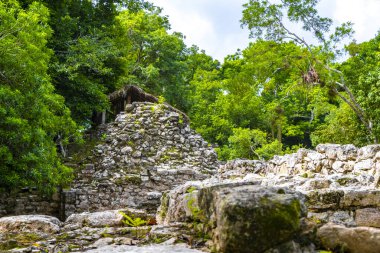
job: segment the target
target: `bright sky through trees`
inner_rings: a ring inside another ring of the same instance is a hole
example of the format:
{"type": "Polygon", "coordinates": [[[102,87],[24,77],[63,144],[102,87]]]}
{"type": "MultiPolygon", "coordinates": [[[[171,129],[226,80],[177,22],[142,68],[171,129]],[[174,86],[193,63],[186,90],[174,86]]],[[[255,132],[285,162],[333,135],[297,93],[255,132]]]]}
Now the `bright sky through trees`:
{"type": "MultiPolygon", "coordinates": [[[[248,0],[151,0],[154,4],[163,8],[163,14],[168,15],[172,30],[182,32],[186,37],[185,41],[189,46],[194,44],[205,50],[206,53],[221,61],[229,54],[233,54],[238,48],[243,49],[248,45],[249,41],[247,29],[241,29],[239,20],[241,19],[242,5],[248,0]]],[[[348,21],[353,21],[355,33],[354,38],[359,42],[365,41],[373,38],[379,29],[380,19],[378,12],[380,9],[380,0],[321,0],[319,7],[320,14],[334,19],[337,24],[348,21]]]]}

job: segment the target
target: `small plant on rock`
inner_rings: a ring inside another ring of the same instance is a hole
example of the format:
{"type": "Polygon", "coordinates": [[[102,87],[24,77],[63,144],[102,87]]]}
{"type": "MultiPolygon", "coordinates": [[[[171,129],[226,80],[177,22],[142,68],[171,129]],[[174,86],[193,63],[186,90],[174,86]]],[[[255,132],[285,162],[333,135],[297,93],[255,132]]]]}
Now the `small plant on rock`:
{"type": "Polygon", "coordinates": [[[197,190],[199,190],[194,186],[189,187],[186,191],[186,193],[191,193],[197,190]]]}
{"type": "Polygon", "coordinates": [[[100,137],[101,141],[105,141],[107,139],[107,135],[108,134],[104,133],[103,134],[102,133],[100,137]]]}
{"type": "Polygon", "coordinates": [[[125,218],[121,221],[127,226],[136,228],[135,232],[135,236],[138,238],[139,236],[137,227],[143,226],[147,224],[147,221],[139,217],[135,218],[132,215],[132,217],[121,211],[118,212],[125,218]]]}
{"type": "Polygon", "coordinates": [[[158,99],[158,103],[160,104],[164,104],[166,101],[164,97],[163,96],[159,96],[158,99]]]}

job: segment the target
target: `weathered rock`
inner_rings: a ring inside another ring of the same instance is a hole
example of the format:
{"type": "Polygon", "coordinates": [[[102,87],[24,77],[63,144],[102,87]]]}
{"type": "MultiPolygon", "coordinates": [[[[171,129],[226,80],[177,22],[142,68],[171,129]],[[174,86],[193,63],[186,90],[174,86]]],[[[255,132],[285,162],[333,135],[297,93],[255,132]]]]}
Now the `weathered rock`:
{"type": "Polygon", "coordinates": [[[337,158],[342,161],[355,160],[357,157],[357,149],[354,145],[350,144],[346,145],[343,145],[338,148],[337,153],[337,158]]]}
{"type": "Polygon", "coordinates": [[[291,242],[287,242],[276,247],[268,250],[263,253],[314,253],[316,252],[315,248],[316,247],[312,244],[305,246],[298,243],[294,241],[289,241],[291,242]]]}
{"type": "Polygon", "coordinates": [[[348,228],[344,226],[330,223],[325,225],[318,229],[317,235],[320,241],[324,248],[332,250],[334,249],[338,250],[342,252],[361,253],[378,253],[380,248],[380,229],[373,228],[367,227],[356,227],[348,228]]]}
{"type": "Polygon", "coordinates": [[[355,221],[358,227],[359,226],[366,226],[371,227],[380,228],[380,210],[377,208],[362,208],[364,209],[360,209],[356,210],[355,215],[355,221]]]}
{"type": "Polygon", "coordinates": [[[51,195],[49,194],[42,194],[38,192],[36,188],[32,187],[28,187],[17,190],[17,188],[10,192],[6,191],[0,191],[0,217],[7,216],[23,215],[30,214],[30,215],[37,214],[42,214],[50,216],[54,216],[59,217],[61,195],[59,191],[56,192],[51,195]]]}
{"type": "Polygon", "coordinates": [[[77,214],[73,214],[68,217],[65,224],[71,228],[92,227],[105,227],[107,226],[112,227],[119,226],[123,225],[123,215],[119,212],[123,212],[131,217],[135,218],[139,217],[145,219],[147,218],[147,213],[141,210],[131,209],[125,209],[121,210],[110,210],[91,213],[85,212],[77,214]]]}
{"type": "Polygon", "coordinates": [[[265,172],[266,166],[265,162],[256,160],[236,159],[238,160],[233,160],[228,162],[220,167],[218,171],[219,175],[224,179],[232,177],[239,177],[241,178],[250,173],[256,174],[263,173],[265,172]]]}
{"type": "Polygon", "coordinates": [[[342,145],[336,144],[318,144],[316,147],[316,151],[320,153],[325,153],[329,159],[336,159],[337,155],[338,148],[342,145]]]}
{"type": "Polygon", "coordinates": [[[272,247],[290,240],[296,235],[300,228],[300,220],[305,214],[305,208],[299,199],[302,196],[291,193],[287,193],[282,189],[273,189],[250,185],[233,187],[226,185],[201,189],[199,194],[200,210],[204,210],[215,228],[213,232],[213,238],[217,251],[224,252],[261,252],[272,247]]]}
{"type": "Polygon", "coordinates": [[[356,171],[365,170],[369,170],[373,168],[374,167],[374,163],[373,163],[372,159],[367,159],[365,160],[360,161],[356,163],[355,162],[354,169],[356,171]]]}
{"type": "Polygon", "coordinates": [[[108,211],[95,212],[93,213],[85,212],[77,214],[73,214],[68,217],[66,221],[67,226],[68,225],[74,225],[79,228],[84,226],[95,227],[114,226],[118,226],[122,225],[122,221],[123,217],[119,212],[118,210],[110,210],[108,211]]]}
{"type": "MultiPolygon", "coordinates": [[[[300,219],[306,215],[306,208],[303,203],[304,198],[301,194],[292,192],[282,188],[271,188],[263,187],[250,183],[230,183],[211,185],[200,185],[193,182],[193,185],[189,184],[172,190],[167,197],[163,201],[163,205],[167,205],[166,210],[165,217],[160,219],[166,224],[178,221],[194,220],[205,224],[205,230],[212,234],[215,247],[218,252],[262,252],[280,244],[290,240],[297,235],[300,229],[300,219]]],[[[159,212],[158,216],[164,215],[159,212]]]]}
{"type": "Polygon", "coordinates": [[[19,216],[13,216],[0,218],[0,233],[24,233],[24,232],[52,234],[57,233],[60,231],[61,222],[57,218],[49,216],[43,215],[21,215],[19,216]]]}
{"type": "Polygon", "coordinates": [[[308,219],[312,221],[318,225],[326,224],[327,223],[331,223],[348,226],[356,226],[356,223],[354,219],[354,213],[350,211],[344,211],[340,210],[336,211],[328,210],[330,211],[316,213],[310,212],[308,214],[308,219]]]}
{"type": "Polygon", "coordinates": [[[174,224],[170,224],[170,226],[159,225],[153,226],[149,234],[150,239],[154,241],[165,241],[169,239],[170,238],[175,238],[185,234],[188,229],[188,227],[186,223],[172,223],[174,224]]]}
{"type": "Polygon", "coordinates": [[[322,190],[308,192],[307,195],[307,204],[309,209],[314,210],[336,210],[339,208],[339,204],[341,200],[344,195],[344,191],[340,190],[322,189],[322,190]]]}
{"type": "Polygon", "coordinates": [[[96,241],[95,243],[91,244],[91,247],[97,248],[106,246],[107,245],[113,244],[114,240],[114,238],[108,237],[104,238],[102,238],[96,241]]]}
{"type": "MultiPolygon", "coordinates": [[[[203,180],[216,173],[219,164],[216,153],[211,146],[206,143],[201,136],[190,129],[188,120],[186,115],[171,107],[163,104],[159,104],[135,102],[126,109],[126,113],[119,114],[116,121],[100,127],[101,136],[106,136],[94,147],[91,162],[94,166],[93,173],[87,173],[85,169],[80,170],[73,184],[70,197],[66,198],[66,191],[64,198],[71,200],[65,203],[65,211],[66,217],[75,212],[89,211],[93,212],[112,209],[131,208],[145,209],[151,212],[155,212],[160,203],[159,198],[163,191],[171,190],[174,186],[190,180],[203,180]]],[[[80,163],[89,162],[86,156],[80,163]]]]}
{"type": "Polygon", "coordinates": [[[364,160],[371,159],[375,157],[378,151],[380,151],[380,145],[370,145],[363,147],[358,150],[358,160],[364,160]]]}
{"type": "MultiPolygon", "coordinates": [[[[327,242],[327,248],[343,246],[354,252],[361,247],[349,244],[348,236],[357,237],[368,235],[378,238],[378,232],[366,226],[380,228],[380,145],[372,145],[360,148],[351,145],[319,144],[315,150],[299,149],[297,153],[278,156],[269,161],[253,161],[240,159],[228,162],[219,167],[215,151],[200,136],[190,129],[187,118],[184,114],[168,106],[148,103],[134,103],[126,107],[126,113],[119,113],[115,122],[100,126],[102,139],[92,150],[92,154],[78,161],[78,174],[71,190],[64,190],[62,196],[55,194],[51,203],[27,190],[21,199],[11,198],[10,192],[0,196],[0,215],[23,212],[38,212],[57,213],[59,205],[63,204],[66,215],[82,211],[89,212],[70,216],[61,234],[62,239],[50,243],[59,245],[66,237],[83,250],[108,244],[112,241],[101,237],[111,236],[114,243],[133,243],[131,238],[124,238],[121,231],[131,234],[137,232],[147,233],[149,228],[134,229],[121,227],[123,217],[116,209],[128,207],[141,208],[153,213],[162,199],[156,221],[167,226],[156,227],[151,233],[153,240],[170,239],[170,243],[186,234],[185,240],[195,242],[189,233],[189,227],[202,234],[207,233],[212,236],[216,249],[222,252],[312,252],[313,247],[298,238],[294,240],[294,236],[299,234],[301,228],[300,221],[306,215],[303,195],[307,197],[306,205],[310,212],[307,222],[310,230],[320,227],[320,235],[338,233],[338,237],[327,242]],[[176,228],[171,225],[176,222],[184,222],[176,228]],[[189,221],[192,226],[183,226],[189,221]],[[167,191],[177,186],[176,190],[167,191]]],[[[7,236],[1,232],[4,227],[9,231],[21,229],[43,233],[58,233],[60,225],[53,222],[52,229],[49,225],[29,224],[25,221],[3,226],[0,219],[0,241],[7,236]]],[[[15,239],[6,237],[8,243],[14,243],[15,239]]],[[[143,211],[142,217],[147,220],[147,214],[143,211]]],[[[377,246],[372,240],[367,245],[377,246]]],[[[61,246],[56,251],[66,251],[61,246]]],[[[140,217],[140,213],[129,214],[140,217]]],[[[28,248],[25,252],[37,249],[28,248]]]]}
{"type": "Polygon", "coordinates": [[[119,245],[112,245],[101,247],[100,248],[86,251],[88,253],[105,253],[103,252],[112,253],[122,253],[126,252],[131,253],[155,253],[159,252],[172,253],[201,253],[203,252],[195,249],[191,249],[186,245],[182,244],[178,245],[161,245],[157,244],[155,245],[150,245],[139,247],[135,246],[119,245]]]}
{"type": "Polygon", "coordinates": [[[344,196],[340,201],[340,207],[343,208],[354,207],[358,208],[371,207],[380,207],[380,190],[370,189],[364,190],[366,189],[360,190],[350,189],[346,191],[345,190],[344,196]]]}

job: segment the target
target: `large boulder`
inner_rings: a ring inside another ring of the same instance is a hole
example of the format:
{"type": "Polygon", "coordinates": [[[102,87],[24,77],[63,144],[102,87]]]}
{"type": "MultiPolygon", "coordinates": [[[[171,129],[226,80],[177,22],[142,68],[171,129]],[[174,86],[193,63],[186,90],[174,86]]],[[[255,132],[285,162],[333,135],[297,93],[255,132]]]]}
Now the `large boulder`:
{"type": "Polygon", "coordinates": [[[300,200],[300,196],[292,192],[287,192],[283,189],[279,188],[268,188],[252,185],[245,185],[234,187],[226,185],[201,189],[199,197],[200,210],[204,210],[214,229],[213,234],[213,239],[217,252],[261,252],[293,239],[300,229],[300,220],[305,214],[305,208],[300,200]]]}
{"type": "Polygon", "coordinates": [[[9,250],[15,248],[23,248],[29,246],[38,241],[45,240],[53,236],[57,236],[61,229],[61,222],[57,218],[49,216],[43,215],[22,215],[18,216],[13,216],[0,218],[0,253],[3,250],[9,250]]]}
{"type": "Polygon", "coordinates": [[[264,187],[249,183],[223,183],[214,185],[192,185],[188,184],[179,187],[170,192],[164,199],[157,219],[166,224],[191,220],[203,224],[205,229],[212,237],[216,252],[263,252],[292,240],[299,234],[301,226],[301,220],[306,214],[303,195],[290,191],[285,188],[264,187]]]}
{"type": "Polygon", "coordinates": [[[38,233],[51,234],[58,233],[60,230],[61,222],[57,218],[49,216],[43,215],[21,215],[19,216],[13,216],[0,218],[0,234],[3,233],[38,233]]]}
{"type": "Polygon", "coordinates": [[[330,250],[339,250],[339,252],[362,253],[378,253],[380,249],[380,229],[373,228],[369,227],[346,227],[341,225],[337,225],[332,223],[329,223],[318,229],[317,235],[323,247],[330,250]]]}
{"type": "Polygon", "coordinates": [[[86,212],[75,214],[70,215],[65,222],[65,227],[68,228],[94,227],[113,227],[122,226],[124,218],[121,212],[122,212],[129,216],[133,218],[137,218],[138,217],[143,219],[147,219],[147,215],[145,211],[141,210],[133,209],[123,209],[121,210],[112,210],[102,211],[90,213],[91,212],[86,212]]]}
{"type": "Polygon", "coordinates": [[[114,252],[118,252],[139,253],[155,253],[159,252],[172,253],[201,253],[203,252],[195,249],[191,249],[186,245],[181,244],[175,245],[171,245],[155,244],[153,245],[136,246],[122,245],[110,245],[101,247],[97,249],[93,249],[86,252],[89,253],[95,253],[114,252]]]}
{"type": "Polygon", "coordinates": [[[364,226],[380,228],[380,210],[377,208],[362,208],[364,209],[360,209],[356,210],[355,215],[355,220],[357,225],[360,226],[364,226]]]}
{"type": "Polygon", "coordinates": [[[107,210],[109,211],[104,211],[96,212],[92,213],[86,212],[75,214],[70,215],[65,222],[67,227],[69,225],[73,225],[76,227],[95,227],[114,226],[118,226],[122,225],[122,221],[123,217],[119,212],[118,210],[107,210]]]}

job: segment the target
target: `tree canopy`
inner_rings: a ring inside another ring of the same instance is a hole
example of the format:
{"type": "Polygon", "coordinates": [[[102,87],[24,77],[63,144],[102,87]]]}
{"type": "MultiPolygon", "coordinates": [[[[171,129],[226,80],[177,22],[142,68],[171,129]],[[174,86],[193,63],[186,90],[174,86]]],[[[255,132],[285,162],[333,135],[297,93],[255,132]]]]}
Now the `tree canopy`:
{"type": "Polygon", "coordinates": [[[226,56],[222,64],[195,45],[187,46],[180,31],[171,31],[168,17],[162,15],[160,8],[144,0],[61,0],[57,1],[5,0],[0,3],[0,188],[34,186],[52,192],[57,186],[67,184],[72,176],[72,170],[64,165],[67,144],[80,140],[83,133],[95,126],[91,119],[94,113],[110,109],[108,95],[127,84],[136,85],[157,96],[163,96],[167,102],[188,114],[193,128],[217,148],[220,160],[239,158],[268,159],[276,155],[295,151],[298,147],[312,148],[323,142],[352,143],[358,146],[377,142],[380,137],[380,60],[379,56],[380,34],[368,41],[360,44],[353,42],[343,45],[354,32],[350,21],[335,28],[330,18],[320,16],[317,10],[318,0],[247,0],[242,14],[241,25],[249,29],[252,41],[248,47],[226,56]],[[313,44],[287,27],[289,22],[298,24],[316,39],[313,44]],[[348,57],[340,58],[346,52],[348,57]]]}
{"type": "Polygon", "coordinates": [[[56,94],[48,73],[48,65],[52,52],[46,45],[52,31],[48,24],[49,16],[48,9],[41,4],[35,2],[31,4],[24,10],[16,0],[8,0],[0,2],[0,32],[0,102],[0,185],[8,188],[18,186],[25,186],[32,183],[38,186],[56,186],[69,180],[70,169],[62,165],[58,158],[55,141],[63,141],[75,133],[76,126],[70,116],[70,112],[64,103],[64,98],[56,94]]]}

